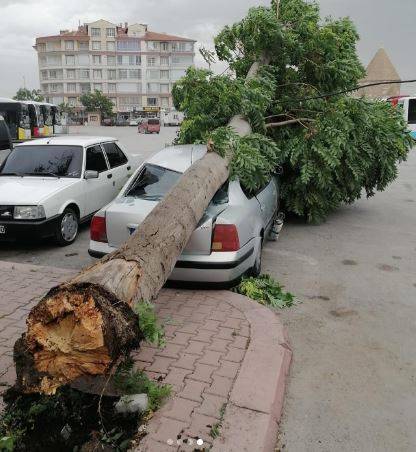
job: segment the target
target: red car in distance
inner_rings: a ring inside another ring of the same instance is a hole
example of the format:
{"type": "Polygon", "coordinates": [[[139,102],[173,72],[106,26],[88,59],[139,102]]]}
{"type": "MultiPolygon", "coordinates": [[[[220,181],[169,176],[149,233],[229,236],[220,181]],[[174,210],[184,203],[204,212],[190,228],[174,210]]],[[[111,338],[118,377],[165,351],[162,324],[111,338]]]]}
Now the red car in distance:
{"type": "Polygon", "coordinates": [[[160,120],[157,118],[151,118],[142,122],[138,127],[138,132],[141,133],[149,134],[151,133],[155,133],[159,134],[161,125],[160,124],[160,120]]]}

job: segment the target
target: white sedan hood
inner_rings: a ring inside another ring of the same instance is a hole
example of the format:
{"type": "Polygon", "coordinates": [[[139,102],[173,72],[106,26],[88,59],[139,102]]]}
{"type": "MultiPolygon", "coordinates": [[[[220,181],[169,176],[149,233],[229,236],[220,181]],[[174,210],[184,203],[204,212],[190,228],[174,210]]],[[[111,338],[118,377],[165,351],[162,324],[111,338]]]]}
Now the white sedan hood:
{"type": "Polygon", "coordinates": [[[22,177],[12,176],[2,176],[0,179],[0,205],[38,205],[48,198],[52,195],[76,183],[79,179],[71,178],[62,178],[34,177],[26,176],[22,177]]]}

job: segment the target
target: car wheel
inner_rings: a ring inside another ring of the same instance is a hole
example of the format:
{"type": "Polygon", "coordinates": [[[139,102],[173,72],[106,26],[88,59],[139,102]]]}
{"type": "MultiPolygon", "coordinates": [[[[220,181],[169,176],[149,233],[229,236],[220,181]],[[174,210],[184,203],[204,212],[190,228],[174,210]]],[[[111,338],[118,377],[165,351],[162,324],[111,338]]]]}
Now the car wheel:
{"type": "Polygon", "coordinates": [[[64,211],[59,220],[56,231],[55,235],[57,243],[61,246],[67,246],[71,244],[76,240],[78,233],[79,225],[79,221],[77,213],[71,208],[64,209],[64,211]]]}
{"type": "Polygon", "coordinates": [[[257,253],[253,267],[252,267],[250,272],[250,276],[257,277],[261,274],[262,264],[262,254],[263,244],[263,240],[262,238],[261,244],[257,253]]]}

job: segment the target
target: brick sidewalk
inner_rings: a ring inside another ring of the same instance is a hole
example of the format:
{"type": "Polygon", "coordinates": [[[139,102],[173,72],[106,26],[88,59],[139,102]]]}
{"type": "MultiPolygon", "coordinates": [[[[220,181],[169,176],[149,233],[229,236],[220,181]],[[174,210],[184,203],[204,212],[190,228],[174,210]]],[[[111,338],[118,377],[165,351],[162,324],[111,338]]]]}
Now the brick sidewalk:
{"type": "MultiPolygon", "coordinates": [[[[148,344],[143,344],[140,350],[132,353],[137,368],[145,371],[151,378],[172,385],[173,394],[169,401],[154,415],[147,427],[148,434],[138,446],[137,451],[161,452],[165,451],[192,451],[213,446],[213,450],[224,451],[254,450],[259,451],[273,450],[282,406],[285,379],[291,356],[284,331],[276,316],[269,310],[245,298],[230,292],[190,291],[163,289],[155,303],[159,319],[165,323],[166,345],[165,349],[158,349],[148,344]],[[225,409],[225,415],[221,423],[220,436],[214,440],[211,430],[220,420],[221,414],[225,409]],[[204,440],[203,446],[197,447],[196,439],[204,440]]],[[[68,270],[0,262],[0,393],[14,382],[15,376],[12,358],[12,348],[15,341],[24,330],[27,313],[45,292],[53,286],[70,277],[72,273],[68,270]]]]}

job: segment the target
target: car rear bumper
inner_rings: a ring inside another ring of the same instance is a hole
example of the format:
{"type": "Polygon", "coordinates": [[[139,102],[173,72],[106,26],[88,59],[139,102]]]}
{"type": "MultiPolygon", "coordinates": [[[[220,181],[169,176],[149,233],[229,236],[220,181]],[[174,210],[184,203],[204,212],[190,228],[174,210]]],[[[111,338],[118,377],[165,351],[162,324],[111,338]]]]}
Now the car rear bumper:
{"type": "MultiPolygon", "coordinates": [[[[235,252],[213,252],[209,255],[181,255],[172,273],[169,278],[170,281],[204,283],[225,283],[237,280],[251,268],[254,264],[258,248],[261,244],[261,239],[253,239],[239,250],[235,252]]],[[[100,258],[116,250],[107,244],[91,241],[90,244],[89,254],[93,257],[100,258]]]]}
{"type": "Polygon", "coordinates": [[[60,218],[60,214],[49,219],[37,221],[9,221],[5,222],[0,220],[0,242],[10,242],[18,240],[30,240],[46,238],[54,235],[60,218]]]}

